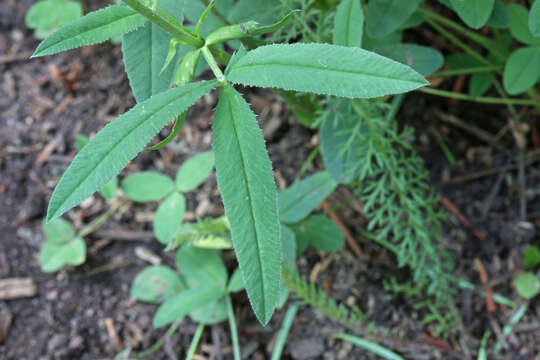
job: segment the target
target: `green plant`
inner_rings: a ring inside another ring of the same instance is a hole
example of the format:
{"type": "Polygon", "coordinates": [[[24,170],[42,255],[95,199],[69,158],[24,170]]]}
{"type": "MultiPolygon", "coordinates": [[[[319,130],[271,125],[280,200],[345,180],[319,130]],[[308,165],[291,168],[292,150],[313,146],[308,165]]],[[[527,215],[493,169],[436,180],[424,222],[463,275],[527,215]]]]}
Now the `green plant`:
{"type": "Polygon", "coordinates": [[[527,248],[527,249],[524,255],[523,260],[523,265],[526,270],[531,270],[540,265],[540,250],[537,246],[531,245],[527,248]]]}
{"type": "Polygon", "coordinates": [[[81,237],[76,235],[75,231],[69,223],[61,218],[58,218],[50,222],[43,222],[43,231],[48,240],[42,247],[39,254],[39,263],[43,271],[48,272],[54,272],[69,264],[75,266],[84,263],[86,256],[86,245],[84,241],[81,237]]]}
{"type": "Polygon", "coordinates": [[[43,39],[51,34],[66,24],[81,17],[82,15],[82,7],[78,2],[65,0],[43,0],[35,3],[28,11],[25,17],[26,26],[34,30],[35,37],[39,39],[43,39]]]}
{"type": "Polygon", "coordinates": [[[182,165],[178,170],[174,181],[166,175],[152,171],[145,171],[136,173],[127,177],[122,181],[121,186],[126,197],[137,202],[145,202],[162,200],[155,214],[153,225],[154,234],[159,241],[164,244],[169,244],[170,242],[180,229],[183,221],[186,203],[183,193],[191,191],[197,188],[208,176],[212,172],[214,165],[214,156],[212,152],[208,151],[197,155],[191,158],[182,165]]]}
{"type": "Polygon", "coordinates": [[[52,54],[81,46],[93,44],[124,34],[122,42],[125,64],[138,105],[104,128],[81,150],[58,183],[49,204],[47,220],[53,220],[105,185],[146,145],[159,130],[176,117],[181,117],[196,100],[216,87],[221,87],[213,125],[213,141],[218,182],[231,230],[233,244],[253,310],[263,325],[269,321],[277,302],[280,280],[280,226],[278,218],[277,196],[271,166],[260,130],[248,105],[232,84],[238,84],[355,98],[368,98],[409,91],[427,84],[421,75],[408,67],[363,49],[325,44],[285,44],[263,45],[247,52],[242,46],[232,58],[216,45],[226,41],[253,37],[276,30],[274,26],[265,27],[251,21],[215,29],[203,38],[200,34],[201,25],[213,6],[212,1],[200,17],[193,32],[182,25],[182,2],[165,0],[143,3],[136,0],[123,0],[129,6],[115,5],[91,13],[65,26],[44,40],[37,48],[34,57],[52,54]],[[192,55],[185,55],[179,67],[178,87],[166,90],[173,79],[161,70],[166,60],[173,39],[192,55]],[[217,79],[204,82],[192,82],[200,53],[217,79]],[[227,64],[224,74],[217,62],[227,64]]]}
{"type": "Polygon", "coordinates": [[[388,360],[404,360],[404,358],[392,351],[382,346],[370,341],[363,339],[359,337],[347,334],[334,334],[333,337],[339,339],[349,342],[356,346],[360,347],[381,357],[388,360]]]}
{"type": "Polygon", "coordinates": [[[527,249],[523,257],[523,265],[526,270],[529,270],[518,275],[514,280],[514,285],[519,295],[526,299],[532,299],[540,293],[540,278],[533,271],[540,263],[540,251],[536,246],[530,245],[527,249]]]}

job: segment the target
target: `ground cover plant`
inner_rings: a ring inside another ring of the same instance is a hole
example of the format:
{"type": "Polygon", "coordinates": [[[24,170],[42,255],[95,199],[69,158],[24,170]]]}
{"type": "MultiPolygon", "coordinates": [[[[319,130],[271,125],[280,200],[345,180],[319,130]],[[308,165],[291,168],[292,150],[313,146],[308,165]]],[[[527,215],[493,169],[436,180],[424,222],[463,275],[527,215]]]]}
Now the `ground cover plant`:
{"type": "MultiPolygon", "coordinates": [[[[363,339],[342,333],[335,336],[383,357],[397,359],[403,357],[373,342],[385,343],[388,330],[366,320],[360,308],[340,305],[299,275],[293,264],[309,245],[324,253],[342,248],[346,238],[337,223],[315,210],[339,186],[347,187],[361,204],[368,221],[363,235],[393,253],[399,266],[410,268],[411,276],[403,282],[391,277],[384,279],[385,289],[394,296],[411,298],[416,310],[422,310],[422,323],[436,335],[445,338],[460,324],[454,313],[456,290],[475,286],[454,276],[455,263],[442,230],[447,214],[440,208],[441,199],[429,184],[429,174],[413,145],[414,128],[400,126],[397,117],[406,91],[418,90],[431,95],[506,106],[521,161],[525,158],[524,125],[516,106],[538,105],[538,81],[540,77],[540,1],[527,5],[497,0],[439,2],[455,13],[456,22],[438,14],[429,2],[380,0],[309,1],[305,0],[188,2],[168,0],[124,0],[71,21],[42,41],[32,56],[40,57],[121,37],[123,61],[137,105],[106,126],[91,139],[80,137],[77,142],[79,152],[59,181],[51,198],[43,228],[48,240],[38,256],[42,270],[50,272],[84,263],[86,255],[84,237],[101,225],[106,218],[133,202],[160,202],[152,224],[156,239],[170,250],[175,249],[178,271],[157,264],[144,269],[133,282],[130,293],[140,301],[161,304],[152,319],[155,327],[171,324],[174,332],[185,315],[200,324],[192,343],[195,349],[205,325],[229,320],[235,358],[240,358],[235,317],[230,294],[245,289],[253,312],[262,325],[268,324],[276,308],[285,305],[289,293],[363,335],[363,339]],[[255,114],[239,91],[250,87],[269,88],[283,98],[300,123],[318,132],[321,142],[304,164],[308,166],[319,153],[325,170],[306,176],[301,169],[298,182],[279,192],[276,188],[273,170],[255,114]],[[141,151],[157,150],[170,143],[180,133],[191,105],[211,91],[220,92],[212,123],[213,151],[199,154],[181,165],[174,179],[154,171],[137,172],[119,181],[117,175],[141,151]],[[226,216],[184,224],[185,193],[197,188],[213,170],[214,166],[226,216]],[[111,209],[77,233],[61,216],[97,191],[111,201],[111,209]],[[404,31],[425,25],[447,40],[453,50],[445,53],[434,48],[402,40],[404,31]],[[428,85],[466,74],[471,75],[468,93],[440,90],[428,85]],[[228,273],[221,254],[233,249],[239,267],[228,273]],[[156,144],[148,145],[157,133],[173,120],[170,135],[156,144]],[[212,80],[193,81],[202,72],[212,73],[212,80]],[[474,30],[488,28],[489,35],[474,30]],[[483,96],[492,91],[499,96],[483,96]]],[[[514,278],[515,289],[524,299],[533,299],[539,292],[537,248],[531,245],[522,262],[527,271],[514,278]]],[[[505,331],[509,333],[527,309],[496,293],[495,302],[518,309],[505,331]]],[[[479,357],[500,354],[500,339],[488,350],[488,333],[477,351],[479,357]]],[[[299,304],[294,303],[283,322],[283,343],[299,304]]],[[[441,149],[452,162],[452,151],[442,142],[441,149]]],[[[273,358],[280,357],[284,344],[276,346],[273,358]]],[[[129,358],[129,349],[120,355],[129,358]]]]}

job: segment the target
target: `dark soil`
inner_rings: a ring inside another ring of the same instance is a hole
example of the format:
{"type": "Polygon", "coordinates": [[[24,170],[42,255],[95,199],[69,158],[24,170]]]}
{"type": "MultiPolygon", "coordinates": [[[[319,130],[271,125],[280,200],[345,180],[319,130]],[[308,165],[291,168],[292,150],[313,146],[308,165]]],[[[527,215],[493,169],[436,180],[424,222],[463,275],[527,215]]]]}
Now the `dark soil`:
{"type": "MultiPolygon", "coordinates": [[[[157,255],[164,264],[174,265],[174,253],[164,251],[151,234],[151,213],[157,205],[137,205],[109,219],[100,231],[86,238],[89,251],[86,264],[51,274],[41,272],[36,256],[45,239],[40,228],[48,200],[57,181],[75,154],[74,141],[76,134],[92,134],[135,104],[123,68],[119,46],[108,43],[39,59],[27,59],[38,43],[24,24],[24,15],[33,0],[2,0],[0,10],[0,278],[32,278],[38,288],[35,296],[0,302],[0,359],[111,359],[128,346],[138,353],[154,344],[166,330],[151,328],[155,306],[137,302],[129,296],[129,287],[136,273],[149,264],[134,253],[141,247],[157,255]],[[6,334],[1,333],[7,315],[13,319],[6,334]]],[[[510,131],[493,146],[444,121],[437,114],[451,114],[494,135],[507,124],[506,107],[449,102],[426,95],[408,94],[398,118],[416,128],[416,148],[424,157],[432,175],[433,186],[462,212],[470,226],[451,214],[445,226],[446,246],[455,257],[457,276],[481,286],[475,260],[480,260],[488,273],[490,289],[522,304],[510,282],[522,269],[521,257],[528,244],[539,244],[540,206],[538,200],[539,164],[532,162],[525,167],[525,189],[521,187],[515,168],[451,184],[461,176],[515,164],[519,155],[510,131]],[[450,166],[439,145],[440,137],[449,145],[458,164],[450,166]],[[525,191],[525,211],[520,206],[520,195],[525,191]],[[478,231],[487,235],[480,240],[478,231]]],[[[383,290],[383,280],[393,276],[407,279],[407,270],[397,268],[392,255],[358,235],[366,222],[355,202],[337,213],[355,237],[365,255],[358,260],[348,248],[329,255],[310,250],[298,261],[299,269],[339,302],[359,305],[376,324],[392,329],[385,344],[412,359],[474,359],[485,330],[493,333],[491,340],[503,339],[502,359],[540,359],[540,301],[530,300],[527,312],[510,336],[499,335],[514,310],[498,305],[496,311],[489,314],[480,292],[458,291],[456,299],[460,320],[445,339],[435,336],[432,327],[421,325],[421,311],[416,311],[410,298],[393,297],[383,290]],[[316,264],[323,269],[319,274],[312,272],[316,264]]],[[[314,133],[297,123],[277,95],[249,90],[247,96],[261,121],[280,188],[290,184],[318,140],[314,133]]],[[[309,307],[301,307],[288,338],[284,359],[375,359],[373,355],[330,337],[335,332],[352,332],[309,307]]],[[[159,151],[141,153],[121,175],[152,168],[173,175],[183,160],[212,146],[210,129],[215,92],[196,103],[181,134],[171,145],[159,151]]],[[[267,327],[261,327],[252,314],[244,293],[233,297],[244,358],[268,359],[286,309],[279,309],[267,327]]],[[[224,214],[213,175],[203,186],[188,195],[187,219],[224,214]]],[[[232,359],[228,327],[225,323],[207,328],[199,346],[199,359],[232,359]]],[[[183,359],[197,325],[185,319],[177,332],[166,339],[164,347],[151,355],[151,359],[183,359]]],[[[95,195],[65,216],[79,229],[109,207],[102,197],[95,195]]],[[[341,187],[328,201],[335,206],[352,195],[349,190],[341,187]]],[[[524,108],[524,118],[532,129],[539,118],[524,108]]],[[[104,1],[87,1],[88,9],[99,8],[104,1]]],[[[309,171],[322,168],[321,159],[316,159],[309,171]]],[[[530,135],[527,151],[538,145],[530,135]]]]}

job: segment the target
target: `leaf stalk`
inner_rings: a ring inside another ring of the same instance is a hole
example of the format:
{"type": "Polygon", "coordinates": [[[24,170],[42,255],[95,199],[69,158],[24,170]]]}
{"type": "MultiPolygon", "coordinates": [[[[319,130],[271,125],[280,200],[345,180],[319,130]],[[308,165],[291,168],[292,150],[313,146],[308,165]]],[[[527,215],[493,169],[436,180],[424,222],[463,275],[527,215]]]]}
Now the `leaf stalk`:
{"type": "Polygon", "coordinates": [[[180,41],[198,48],[204,45],[204,40],[191,32],[162,11],[162,10],[156,7],[155,11],[143,5],[137,0],[121,0],[134,10],[171,35],[180,41]]]}

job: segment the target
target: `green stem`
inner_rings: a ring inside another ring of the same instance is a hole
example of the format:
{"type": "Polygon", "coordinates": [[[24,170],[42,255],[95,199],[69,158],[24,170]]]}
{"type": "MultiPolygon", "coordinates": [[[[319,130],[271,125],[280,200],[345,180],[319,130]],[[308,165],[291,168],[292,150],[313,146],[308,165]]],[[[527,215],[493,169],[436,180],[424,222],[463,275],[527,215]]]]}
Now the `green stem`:
{"type": "Polygon", "coordinates": [[[183,319],[179,319],[174,322],[169,328],[165,334],[153,345],[148,349],[141,353],[135,356],[134,359],[138,360],[143,359],[154,353],[155,351],[159,350],[164,343],[166,338],[170,336],[177,330],[180,325],[183,319]]]}
{"type": "Polygon", "coordinates": [[[218,81],[223,82],[226,80],[224,75],[218,65],[214,57],[206,45],[201,48],[201,52],[218,81]]]}
{"type": "Polygon", "coordinates": [[[192,360],[194,356],[198,346],[201,337],[205,327],[205,325],[201,323],[198,326],[190,345],[190,346],[187,353],[186,360],[192,360]]]}
{"type": "Polygon", "coordinates": [[[399,94],[395,96],[394,96],[391,103],[391,107],[386,115],[386,119],[388,123],[394,119],[398,112],[400,108],[404,98],[404,94],[399,94]]]}
{"type": "Polygon", "coordinates": [[[426,22],[441,34],[457,46],[464,50],[468,54],[484,64],[489,65],[493,65],[481,55],[474,50],[448,31],[435,22],[429,19],[426,19],[426,22]]]}
{"type": "Polygon", "coordinates": [[[475,102],[488,104],[513,105],[538,106],[538,100],[519,98],[521,99],[506,98],[484,97],[476,97],[465,94],[441,90],[430,88],[420,88],[419,91],[433,95],[475,102]]]}
{"type": "Polygon", "coordinates": [[[206,8],[200,17],[198,21],[194,30],[194,34],[199,35],[201,25],[204,20],[213,7],[215,2],[215,0],[211,0],[208,4],[206,8]]]}
{"type": "Polygon", "coordinates": [[[229,324],[231,332],[232,343],[234,358],[234,360],[241,360],[242,358],[240,352],[239,340],[234,311],[232,305],[231,299],[229,295],[226,295],[225,299],[227,308],[229,324]]]}
{"type": "Polygon", "coordinates": [[[306,160],[304,162],[296,178],[295,177],[294,183],[298,182],[308,169],[311,164],[315,158],[319,151],[319,146],[316,146],[311,152],[308,156],[306,160]]]}
{"type": "Polygon", "coordinates": [[[283,320],[281,328],[272,353],[271,360],[277,360],[281,359],[281,355],[285,346],[287,338],[291,328],[300,304],[299,302],[295,302],[294,304],[289,307],[283,320]]]}
{"type": "Polygon", "coordinates": [[[142,4],[137,0],[121,0],[138,13],[145,17],[153,23],[158,26],[178,40],[190,45],[192,45],[198,48],[204,45],[204,40],[195,35],[175,21],[172,23],[159,14],[163,14],[162,10],[156,8],[155,12],[142,4]]]}
{"type": "Polygon", "coordinates": [[[211,53],[214,57],[217,62],[225,66],[227,66],[229,61],[231,57],[228,53],[218,47],[214,45],[211,45],[208,47],[211,53]]]}
{"type": "MultiPolygon", "coordinates": [[[[496,90],[503,99],[508,100],[509,98],[507,94],[502,86],[498,80],[499,79],[494,79],[493,83],[496,90]]],[[[519,116],[516,109],[514,107],[511,103],[507,103],[507,107],[517,123],[519,122],[519,116]]],[[[538,102],[535,103],[538,105],[538,102]]]]}
{"type": "MultiPolygon", "coordinates": [[[[219,20],[226,26],[230,25],[232,24],[228,21],[226,19],[215,7],[212,7],[211,10],[213,15],[219,20]]],[[[211,2],[209,2],[205,0],[200,0],[200,1],[203,5],[208,7],[210,3],[211,2]]],[[[214,0],[212,0],[213,3],[214,0]]]]}
{"type": "Polygon", "coordinates": [[[429,10],[420,7],[417,11],[421,13],[427,19],[431,19],[452,29],[466,36],[481,46],[495,54],[497,57],[506,58],[505,54],[501,53],[497,47],[496,43],[490,39],[471,31],[449,19],[429,10]]]}
{"type": "Polygon", "coordinates": [[[481,73],[488,72],[499,72],[503,70],[503,67],[498,65],[487,65],[485,66],[481,66],[468,68],[464,68],[451,70],[445,70],[434,73],[428,77],[444,77],[460,75],[469,74],[481,73]]]}
{"type": "Polygon", "coordinates": [[[77,233],[76,237],[83,237],[93,232],[104,222],[112,215],[121,208],[130,202],[129,200],[124,200],[115,206],[110,208],[108,211],[102,214],[98,217],[85,226],[77,233]]]}

